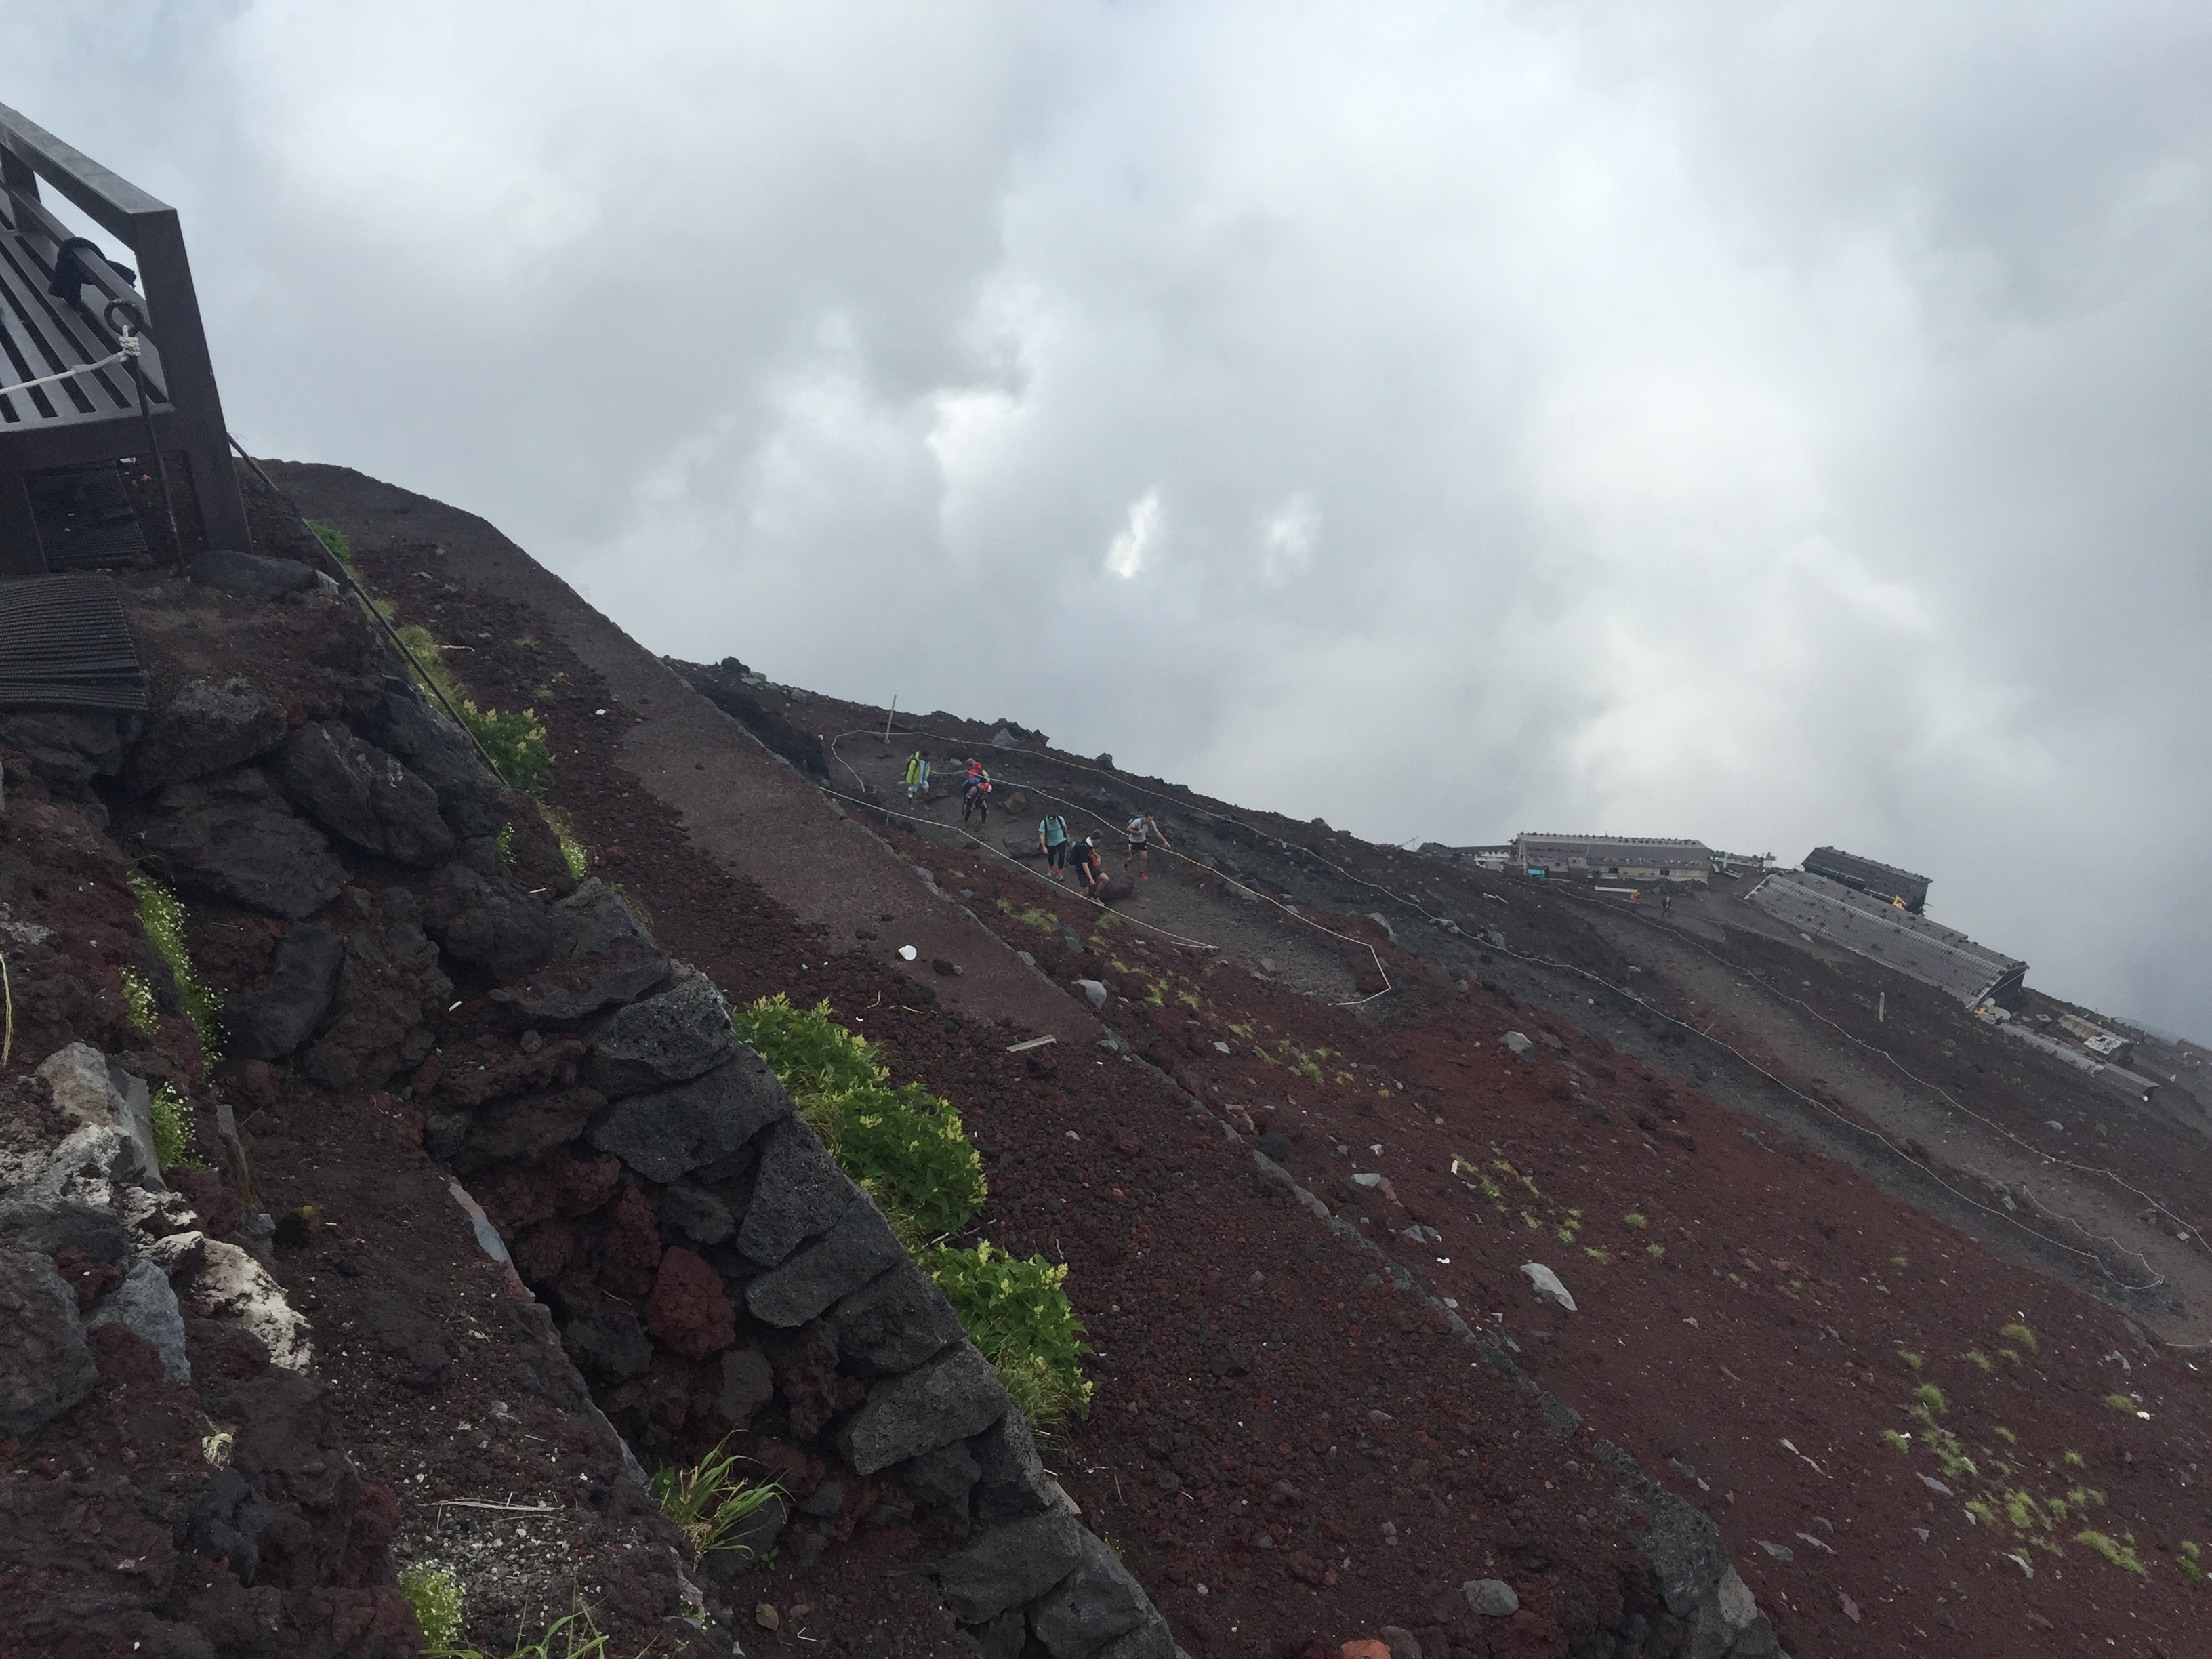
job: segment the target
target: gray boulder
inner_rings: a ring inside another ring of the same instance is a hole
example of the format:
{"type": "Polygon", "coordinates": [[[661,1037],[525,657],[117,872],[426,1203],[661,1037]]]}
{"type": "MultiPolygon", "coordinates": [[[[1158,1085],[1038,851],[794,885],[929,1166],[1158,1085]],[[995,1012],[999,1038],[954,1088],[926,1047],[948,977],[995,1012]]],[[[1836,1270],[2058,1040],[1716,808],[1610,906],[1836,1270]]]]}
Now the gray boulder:
{"type": "Polygon", "coordinates": [[[720,1361],[721,1380],[715,1398],[716,1409],[722,1416],[742,1423],[755,1409],[768,1403],[775,1393],[774,1371],[769,1361],[759,1348],[748,1346],[726,1351],[720,1361]]]}
{"type": "Polygon", "coordinates": [[[1143,1590],[1108,1547],[1088,1530],[1081,1534],[1079,1561],[1073,1572],[1030,1611],[1030,1632],[1055,1659],[1088,1659],[1100,1646],[1136,1628],[1152,1612],[1143,1590]]]}
{"type": "Polygon", "coordinates": [[[962,1624],[978,1625],[1044,1595],[1077,1567],[1083,1559],[1084,1530],[1072,1513],[1056,1507],[1040,1515],[998,1528],[961,1551],[941,1560],[935,1568],[946,1607],[962,1624]]]}
{"type": "Polygon", "coordinates": [[[836,1165],[811,1128],[793,1115],[787,1115],[763,1136],[760,1170],[752,1201],[738,1230],[738,1247],[748,1259],[766,1269],[781,1264],[804,1240],[830,1230],[860,1191],[836,1165]]]}
{"type": "Polygon", "coordinates": [[[0,1433],[18,1437],[27,1436],[81,1401],[96,1381],[96,1366],[84,1337],[73,1293],[47,1256],[21,1249],[0,1249],[0,1328],[7,1331],[7,1340],[0,1344],[0,1433]]]}
{"type": "Polygon", "coordinates": [[[745,1291],[746,1306],[755,1316],[773,1326],[791,1329],[811,1321],[840,1298],[869,1283],[895,1264],[906,1259],[904,1249],[873,1202],[860,1193],[847,1206],[842,1217],[822,1239],[803,1247],[779,1267],[749,1283],[745,1291]]]}
{"type": "Polygon", "coordinates": [[[240,1059],[271,1060],[286,1056],[313,1036],[337,994],[345,957],[344,942],[338,935],[313,925],[295,922],[289,927],[280,942],[267,985],[259,990],[229,994],[223,1002],[222,1018],[233,1054],[240,1059]]]}
{"type": "Polygon", "coordinates": [[[563,1344],[578,1358],[616,1376],[628,1376],[644,1370],[653,1359],[653,1342],[638,1324],[635,1315],[621,1304],[607,1303],[571,1320],[561,1333],[563,1344]]]}
{"type": "Polygon", "coordinates": [[[166,1376],[173,1382],[190,1382],[191,1376],[179,1304],[165,1273],[152,1261],[143,1259],[133,1261],[122,1284],[104,1299],[84,1324],[89,1328],[118,1322],[151,1345],[160,1357],[166,1376]]]}
{"type": "Polygon", "coordinates": [[[456,836],[465,838],[495,835],[508,819],[502,782],[481,762],[466,736],[411,690],[389,691],[368,723],[368,733],[380,747],[392,754],[434,790],[446,821],[456,836]]]}
{"type": "Polygon", "coordinates": [[[144,1254],[194,1300],[208,1304],[214,1317],[235,1321],[267,1346],[273,1365],[304,1375],[313,1365],[312,1329],[307,1322],[290,1307],[278,1282],[245,1249],[195,1231],[171,1235],[155,1241],[144,1254]]]}
{"type": "Polygon", "coordinates": [[[981,1475],[981,1468],[964,1444],[957,1442],[915,1457],[893,1472],[910,1498],[965,1518],[970,1495],[981,1475]]]}
{"type": "MultiPolygon", "coordinates": [[[[591,1129],[588,1139],[600,1151],[613,1152],[646,1178],[665,1184],[728,1157],[792,1109],[789,1099],[769,1067],[749,1050],[742,1050],[726,1064],[690,1082],[617,1101],[591,1129]]],[[[764,1176],[753,1209],[775,1208],[779,1200],[764,1176]]],[[[833,1216],[806,1231],[819,1231],[833,1216]]],[[[788,1245],[775,1260],[790,1253],[788,1245]]]]}
{"type": "Polygon", "coordinates": [[[739,1048],[727,1001],[703,973],[684,969],[667,989],[615,1011],[593,1033],[589,1080],[611,1098],[678,1084],[699,1076],[729,1060],[739,1048]]]}
{"type": "Polygon", "coordinates": [[[565,945],[561,927],[545,901],[456,863],[440,872],[424,890],[424,919],[426,927],[453,958],[486,969],[495,983],[517,982],[547,964],[565,945]]]}
{"type": "Polygon", "coordinates": [[[1626,1534],[1630,1542],[1649,1557],[1668,1611],[1678,1618],[1686,1618],[1714,1591],[1724,1574],[1732,1571],[1725,1541],[1717,1524],[1679,1496],[1654,1483],[1637,1492],[1636,1501],[1650,1520],[1648,1528],[1626,1534]]]}
{"type": "Polygon", "coordinates": [[[458,842],[441,817],[436,793],[392,756],[358,738],[347,726],[334,721],[308,721],[290,735],[278,750],[271,770],[295,807],[361,851],[416,867],[431,868],[450,858],[458,842]]]}
{"type": "Polygon", "coordinates": [[[1462,1586],[1462,1594],[1472,1610],[1481,1616],[1491,1618],[1506,1618],[1518,1610],[1520,1604],[1516,1592],[1506,1582],[1495,1578],[1467,1581],[1462,1586]]]}
{"type": "Polygon", "coordinates": [[[296,562],[228,550],[208,550],[193,561],[190,570],[194,582],[243,598],[269,602],[318,586],[317,572],[296,562]]]}
{"type": "Polygon", "coordinates": [[[114,776],[122,767],[129,732],[134,729],[136,721],[117,714],[64,711],[19,712],[0,721],[0,746],[22,752],[32,772],[46,782],[72,793],[82,790],[94,777],[114,776]]]}
{"type": "Polygon", "coordinates": [[[121,768],[121,781],[131,794],[143,796],[238,765],[276,748],[286,737],[289,724],[283,708],[267,695],[236,682],[223,687],[198,680],[186,684],[154,718],[121,768]]]}
{"type": "Polygon", "coordinates": [[[1176,1644],[1166,1622],[1155,1610],[1148,1609],[1146,1616],[1132,1630],[1094,1651],[1090,1659],[1188,1659],[1176,1644]]]}
{"type": "Polygon", "coordinates": [[[965,1440],[981,1432],[1009,1409],[1006,1393],[991,1367],[971,1345],[963,1343],[908,1374],[878,1383],[848,1425],[852,1460],[859,1474],[868,1475],[957,1440],[965,1440]]]}
{"type": "Polygon", "coordinates": [[[226,899],[290,920],[301,920],[328,903],[343,888],[345,875],[322,835],[294,814],[264,774],[247,767],[217,779],[176,785],[162,791],[137,834],[142,848],[165,860],[178,887],[187,894],[226,899]]]}
{"type": "Polygon", "coordinates": [[[51,1257],[75,1249],[98,1261],[122,1264],[131,1254],[128,1233],[111,1207],[69,1201],[41,1202],[26,1196],[0,1200],[0,1231],[17,1230],[16,1248],[51,1257]]]}
{"type": "Polygon", "coordinates": [[[828,1316],[845,1370],[863,1380],[908,1372],[964,1336],[964,1330],[940,1290],[909,1262],[897,1265],[879,1279],[847,1296],[828,1316]]]}

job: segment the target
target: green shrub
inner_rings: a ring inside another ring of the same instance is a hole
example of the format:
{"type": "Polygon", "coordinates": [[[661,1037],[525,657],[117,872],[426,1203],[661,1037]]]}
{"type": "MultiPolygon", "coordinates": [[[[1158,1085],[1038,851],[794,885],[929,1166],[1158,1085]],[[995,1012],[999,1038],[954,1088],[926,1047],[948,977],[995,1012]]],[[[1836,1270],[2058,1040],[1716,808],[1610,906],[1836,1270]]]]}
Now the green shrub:
{"type": "Polygon", "coordinates": [[[1947,1401],[1941,1389],[1933,1384],[1923,1384],[1914,1390],[1913,1396],[1925,1413],[1941,1416],[1947,1409],[1947,1401]]]}
{"type": "Polygon", "coordinates": [[[2139,1408],[2135,1401],[2125,1394],[2113,1393],[2104,1397],[2104,1403],[2114,1410],[2133,1417],[2138,1413],[2139,1408]]]}
{"type": "Polygon", "coordinates": [[[207,1064],[211,1066],[218,1060],[222,1045],[220,1023],[221,995],[204,982],[193,969],[184,938],[185,909],[173,894],[143,872],[134,872],[126,878],[137,899],[143,930],[170,970],[185,1014],[199,1036],[207,1064]]]}
{"type": "Polygon", "coordinates": [[[2038,1342],[2032,1330],[2023,1324],[2013,1323],[2001,1328],[2000,1334],[2033,1352],[2038,1352],[2038,1342]]]}
{"type": "Polygon", "coordinates": [[[1921,1369],[1923,1363],[1922,1356],[1913,1352],[1900,1349],[1897,1351],[1899,1358],[1911,1370],[1917,1372],[1921,1369]]]}
{"type": "Polygon", "coordinates": [[[2203,1583],[2206,1576],[2201,1562],[2199,1547],[2194,1541],[2184,1540],[2178,1546],[2176,1565],[2192,1583],[2203,1583]]]}
{"type": "Polygon", "coordinates": [[[350,571],[355,568],[354,557],[347,538],[335,527],[319,521],[308,520],[308,527],[336,558],[350,571]]]}
{"type": "Polygon", "coordinates": [[[450,1651],[461,1630],[461,1593],[458,1579],[451,1569],[419,1561],[402,1569],[398,1577],[398,1588],[410,1606],[423,1637],[426,1649],[434,1653],[450,1651]]]}
{"type": "Polygon", "coordinates": [[[887,1211],[909,1220],[919,1236],[933,1238],[958,1231],[980,1209],[988,1192],[979,1157],[951,1104],[911,1082],[894,1090],[875,1088],[854,1091],[842,1098],[842,1129],[836,1154],[840,1164],[887,1211]]]}
{"type": "Polygon", "coordinates": [[[1094,1352],[1083,1340],[1085,1332],[1064,1288],[1068,1267],[1034,1255],[1024,1261],[996,1249],[986,1241],[967,1249],[945,1248],[927,1252],[920,1263],[950,1302],[983,1356],[992,1364],[1012,1401],[1035,1423],[1047,1427],[1073,1416],[1087,1417],[1095,1387],[1080,1372],[1081,1356],[1094,1352]]]}
{"type": "Polygon", "coordinates": [[[781,992],[735,1011],[732,1019],[738,1036],[760,1054],[796,1100],[805,1094],[838,1094],[884,1083],[890,1074],[880,1062],[878,1048],[834,1022],[827,1000],[811,1009],[796,1008],[781,992]]]}
{"type": "Polygon", "coordinates": [[[1893,1449],[1902,1453],[1909,1453],[1911,1449],[1910,1436],[1893,1429],[1885,1429],[1881,1433],[1881,1439],[1893,1449]]]}
{"type": "Polygon", "coordinates": [[[193,1139],[186,1121],[185,1103],[173,1085],[161,1084],[151,1097],[151,1118],[157,1164],[163,1172],[173,1168],[204,1169],[210,1167],[191,1153],[193,1139]]]}
{"type": "Polygon", "coordinates": [[[648,1490],[666,1518],[690,1540],[697,1559],[714,1552],[744,1548],[734,1538],[747,1519],[784,1491],[775,1480],[757,1484],[739,1478],[735,1471],[741,1460],[736,1454],[726,1452],[726,1437],[696,1465],[664,1467],[649,1479],[648,1490]]]}

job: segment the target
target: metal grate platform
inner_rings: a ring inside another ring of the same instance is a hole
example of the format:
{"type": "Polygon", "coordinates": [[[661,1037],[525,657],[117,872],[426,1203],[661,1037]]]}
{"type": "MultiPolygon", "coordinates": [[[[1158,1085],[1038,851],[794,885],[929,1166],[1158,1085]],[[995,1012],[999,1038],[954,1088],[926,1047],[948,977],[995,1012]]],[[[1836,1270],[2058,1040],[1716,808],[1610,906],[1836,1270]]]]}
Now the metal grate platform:
{"type": "Polygon", "coordinates": [[[149,706],[148,676],[138,657],[112,581],[103,572],[73,572],[0,582],[0,708],[144,713],[149,706]]]}

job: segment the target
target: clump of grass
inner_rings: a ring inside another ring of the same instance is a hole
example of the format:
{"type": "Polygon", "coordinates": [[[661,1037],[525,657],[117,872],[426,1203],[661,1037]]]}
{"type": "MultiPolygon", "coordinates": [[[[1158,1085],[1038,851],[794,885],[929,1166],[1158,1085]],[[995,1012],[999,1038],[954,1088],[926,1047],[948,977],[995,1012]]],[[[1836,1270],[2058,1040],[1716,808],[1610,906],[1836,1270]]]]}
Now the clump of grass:
{"type": "Polygon", "coordinates": [[[1645,1254],[1655,1260],[1660,1260],[1664,1258],[1666,1252],[1664,1247],[1655,1243],[1645,1246],[1645,1254]]]}
{"type": "Polygon", "coordinates": [[[1612,1260],[1610,1253],[1600,1248],[1595,1247],[1583,1247],[1585,1255],[1601,1264],[1609,1263],[1612,1260]]]}
{"type": "Polygon", "coordinates": [[[499,860],[503,866],[512,868],[516,861],[514,824],[510,822],[503,824],[495,838],[495,848],[499,860]]]}
{"type": "Polygon", "coordinates": [[[727,1437],[696,1464],[664,1467],[649,1478],[648,1491],[671,1523],[691,1542],[696,1559],[715,1552],[747,1548],[735,1540],[749,1518],[784,1491],[775,1480],[757,1483],[740,1479],[736,1469],[743,1459],[726,1450],[727,1437]]]}
{"type": "Polygon", "coordinates": [[[590,856],[588,848],[575,832],[566,813],[556,807],[541,805],[541,813],[559,842],[563,860],[573,879],[582,880],[589,866],[590,856]]]}
{"type": "Polygon", "coordinates": [[[424,1659],[606,1659],[611,1638],[599,1630],[588,1607],[577,1601],[568,1613],[556,1620],[536,1640],[525,1638],[519,1631],[512,1648],[498,1653],[487,1653],[474,1648],[431,1648],[425,1650],[424,1659]]]}
{"type": "Polygon", "coordinates": [[[1990,1372],[1993,1369],[1992,1364],[1986,1354],[1976,1350],[1965,1354],[1963,1358],[1985,1373],[1990,1372]]]}
{"type": "Polygon", "coordinates": [[[2078,1469],[2086,1468],[2085,1461],[2079,1452],[2069,1449],[2062,1453],[2062,1461],[2068,1466],[2078,1469]]]}
{"type": "Polygon", "coordinates": [[[967,1250],[945,1248],[927,1252],[920,1263],[945,1296],[985,1358],[992,1364],[1010,1398],[1034,1424],[1049,1427],[1072,1416],[1087,1417],[1095,1386],[1081,1375],[1081,1357],[1095,1351],[1083,1340],[1086,1333],[1065,1290],[1067,1266],[1048,1262],[1039,1255],[1018,1260],[982,1241],[967,1250]]]}
{"type": "Polygon", "coordinates": [[[1911,1370],[1917,1372],[1921,1369],[1923,1362],[1922,1356],[1911,1351],[1900,1349],[1896,1351],[1899,1358],[1911,1370]]]}
{"type": "Polygon", "coordinates": [[[412,1609],[428,1650],[434,1653],[449,1652],[460,1634],[462,1595],[459,1580],[452,1569],[428,1562],[417,1562],[401,1569],[397,1578],[398,1587],[412,1609]]]}
{"type": "Polygon", "coordinates": [[[2104,1396],[2104,1403],[2114,1410],[2130,1416],[2137,1415],[2140,1408],[2133,1399],[2124,1394],[2115,1393],[2104,1396]]]}
{"type": "Polygon", "coordinates": [[[1984,1500],[1978,1498],[1968,1500],[1964,1507],[1982,1524],[1994,1528],[1998,1524],[1997,1514],[1993,1506],[1984,1500]]]}
{"type": "Polygon", "coordinates": [[[2193,1583],[2203,1583],[2206,1576],[2201,1562],[2199,1547],[2192,1540],[2182,1540],[2178,1547],[2176,1566],[2193,1583]]]}
{"type": "Polygon", "coordinates": [[[1993,1425],[1992,1431],[2008,1445],[2017,1445],[2017,1437],[2014,1432],[2008,1428],[2002,1425],[1993,1425]]]}
{"type": "Polygon", "coordinates": [[[152,987],[144,976],[128,966],[118,970],[121,984],[128,1011],[126,1022],[143,1034],[153,1035],[158,1028],[158,1006],[152,987]]]}
{"type": "Polygon", "coordinates": [[[137,901],[142,927],[148,939],[169,969],[185,1012],[199,1036],[206,1063],[211,1067],[219,1059],[222,1045],[220,1019],[222,995],[206,984],[193,968],[184,937],[185,909],[174,894],[144,872],[134,872],[126,878],[137,901]]]}
{"type": "Polygon", "coordinates": [[[1647,1218],[1639,1212],[1632,1212],[1626,1214],[1623,1218],[1626,1224],[1638,1228],[1643,1228],[1648,1225],[1647,1218]]]}
{"type": "Polygon", "coordinates": [[[191,1152],[192,1137],[186,1122],[185,1103],[173,1085],[163,1084],[154,1091],[151,1099],[151,1117],[157,1164],[163,1172],[174,1168],[204,1169],[211,1167],[191,1152]]]}
{"type": "Polygon", "coordinates": [[[1913,1397],[1926,1412],[1934,1415],[1942,1415],[1948,1408],[1947,1401],[1942,1390],[1932,1383],[1921,1385],[1914,1390],[1913,1397]]]}
{"type": "Polygon", "coordinates": [[[1900,1453],[1909,1453],[1911,1449],[1910,1435],[1893,1429],[1885,1429],[1881,1433],[1880,1439],[1900,1453]]]}
{"type": "Polygon", "coordinates": [[[2033,1352],[2039,1351],[2037,1339],[2030,1328],[2021,1323],[2009,1323],[2002,1328],[1999,1334],[2018,1346],[2033,1352]]]}
{"type": "Polygon", "coordinates": [[[355,569],[355,560],[348,539],[342,532],[329,525],[319,521],[308,520],[308,527],[329,551],[349,571],[355,569]]]}
{"type": "Polygon", "coordinates": [[[2075,1534],[2075,1540],[2094,1550],[2115,1566],[2147,1577],[2148,1573],[2134,1551],[2132,1534],[2128,1535],[2125,1544],[2093,1529],[2085,1529],[2075,1534]]]}

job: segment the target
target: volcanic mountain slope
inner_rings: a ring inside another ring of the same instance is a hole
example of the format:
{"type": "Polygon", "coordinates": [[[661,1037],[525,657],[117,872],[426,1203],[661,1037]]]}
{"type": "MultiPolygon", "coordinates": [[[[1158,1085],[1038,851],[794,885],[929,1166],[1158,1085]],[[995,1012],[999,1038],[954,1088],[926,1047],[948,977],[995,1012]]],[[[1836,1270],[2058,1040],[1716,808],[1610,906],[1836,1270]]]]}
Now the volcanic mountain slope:
{"type": "Polygon", "coordinates": [[[753,685],[757,742],[477,519],[335,468],[288,467],[280,476],[313,515],[340,526],[401,616],[470,649],[465,676],[489,703],[535,706],[555,736],[556,798],[670,941],[733,994],[820,995],[964,1110],[990,1164],[992,1237],[1061,1259],[1098,1347],[1098,1409],[1066,1435],[1057,1473],[1196,1650],[1260,1651],[1397,1630],[1431,1650],[1587,1644],[1598,1629],[1666,1639],[1645,1579],[1611,1565],[1638,1522],[1612,1509],[1587,1441],[1545,1442],[1449,1332],[1462,1321],[1711,1518],[1786,1645],[1806,1653],[2185,1651],[2204,1516],[2200,1375],[2173,1335],[2201,1309],[2202,1246],[2176,1192],[2193,1187],[2203,1152],[2195,1125],[2100,1097],[1917,988],[1774,937],[1718,885],[1663,923],[1225,805],[943,715],[910,723],[939,754],[983,754],[1018,820],[967,836],[947,800],[908,816],[880,710],[753,685]],[[1045,802],[1114,825],[1134,805],[1159,814],[1178,852],[1110,914],[1079,902],[1018,855],[1045,802]],[[1347,1247],[1235,1147],[1192,1127],[1183,1099],[1257,1133],[1291,1176],[1394,1263],[1347,1247]],[[1455,1586],[1493,1573],[1522,1586],[1520,1625],[1468,1621],[1455,1586]],[[793,732],[815,737],[836,813],[760,742],[789,751],[793,732]],[[1522,1264],[1549,1265],[1574,1295],[1572,1314],[1534,1296],[1522,1264]],[[1046,1059],[1004,1052],[1030,1032],[1058,1036],[1046,1059]]]}

